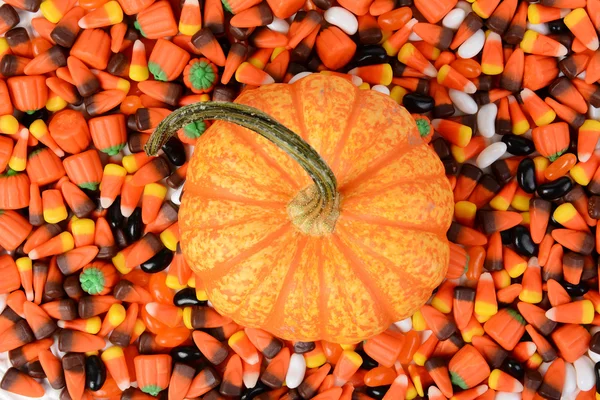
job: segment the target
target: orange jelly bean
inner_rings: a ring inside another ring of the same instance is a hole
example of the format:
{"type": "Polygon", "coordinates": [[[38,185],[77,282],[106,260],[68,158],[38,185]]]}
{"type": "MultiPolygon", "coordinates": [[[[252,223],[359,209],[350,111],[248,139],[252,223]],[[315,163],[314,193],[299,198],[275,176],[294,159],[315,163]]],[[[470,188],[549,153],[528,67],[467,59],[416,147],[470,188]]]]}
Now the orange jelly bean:
{"type": "Polygon", "coordinates": [[[577,162],[577,158],[574,154],[570,153],[566,153],[561,156],[553,162],[545,169],[544,174],[545,178],[549,181],[554,181],[561,177],[566,175],[577,162]]]}
{"type": "Polygon", "coordinates": [[[450,66],[459,72],[460,74],[469,79],[475,78],[481,75],[482,70],[481,69],[481,65],[476,61],[472,59],[462,59],[460,58],[450,63],[450,66]]]}
{"type": "Polygon", "coordinates": [[[181,345],[187,341],[190,337],[190,334],[192,331],[185,327],[181,327],[177,328],[171,328],[161,329],[156,332],[155,342],[161,346],[169,348],[173,348],[181,345]]]}
{"type": "Polygon", "coordinates": [[[480,276],[483,271],[483,266],[485,259],[486,253],[485,249],[481,246],[473,246],[468,249],[467,252],[469,259],[468,264],[468,268],[466,274],[467,279],[472,280],[478,280],[480,276]]]}
{"type": "Polygon", "coordinates": [[[406,333],[405,338],[404,344],[397,360],[402,364],[409,364],[413,359],[413,357],[421,343],[418,332],[412,330],[406,333]]]}

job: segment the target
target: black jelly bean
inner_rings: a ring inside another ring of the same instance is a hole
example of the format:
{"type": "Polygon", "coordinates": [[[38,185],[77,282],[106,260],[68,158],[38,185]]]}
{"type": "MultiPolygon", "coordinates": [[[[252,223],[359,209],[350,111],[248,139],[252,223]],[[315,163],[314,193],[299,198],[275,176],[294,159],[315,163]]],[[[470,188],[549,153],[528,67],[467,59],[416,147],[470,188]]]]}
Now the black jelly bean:
{"type": "Polygon", "coordinates": [[[184,288],[176,293],[174,297],[174,305],[181,307],[201,305],[205,305],[206,303],[205,301],[201,301],[197,299],[196,292],[194,288],[184,288]]]}
{"type": "Polygon", "coordinates": [[[386,51],[382,47],[373,45],[367,46],[362,46],[357,49],[355,55],[346,67],[347,69],[351,69],[356,67],[380,64],[383,64],[387,62],[388,58],[386,51]]]}
{"type": "Polygon", "coordinates": [[[119,228],[117,229],[113,229],[113,235],[115,242],[120,249],[127,247],[128,243],[123,230],[119,228]]]}
{"type": "Polygon", "coordinates": [[[568,33],[569,31],[568,27],[565,25],[562,19],[559,19],[554,21],[550,21],[546,23],[549,29],[551,34],[559,34],[568,33]]]}
{"type": "Polygon", "coordinates": [[[92,391],[97,391],[101,389],[105,382],[106,378],[106,368],[101,358],[97,355],[92,355],[87,357],[85,363],[85,379],[86,387],[92,391]]]}
{"type": "Polygon", "coordinates": [[[180,346],[173,348],[170,352],[171,356],[175,362],[179,362],[187,364],[190,364],[196,361],[204,359],[199,349],[195,346],[180,346]]]}
{"type": "Polygon", "coordinates": [[[376,361],[367,354],[362,350],[357,350],[356,352],[360,355],[363,361],[362,366],[361,364],[361,369],[370,370],[374,369],[375,368],[379,365],[377,361],[376,361]]]}
{"type": "Polygon", "coordinates": [[[316,345],[314,342],[303,342],[299,341],[294,343],[293,348],[294,352],[299,354],[303,354],[311,351],[315,349],[316,345]]]}
{"type": "Polygon", "coordinates": [[[26,127],[29,128],[31,124],[35,121],[40,119],[44,121],[48,121],[49,114],[46,108],[42,108],[37,110],[30,114],[28,113],[23,113],[22,117],[19,119],[21,123],[22,124],[26,127]]]}
{"type": "Polygon", "coordinates": [[[130,244],[138,240],[143,236],[144,226],[142,218],[142,210],[140,207],[136,207],[131,215],[128,217],[127,222],[123,231],[125,237],[126,243],[130,244]]]}
{"type": "Polygon", "coordinates": [[[385,395],[389,389],[391,385],[382,385],[384,386],[368,387],[367,388],[365,392],[365,393],[369,396],[377,400],[382,400],[385,395]]]}
{"type": "Polygon", "coordinates": [[[430,96],[417,93],[410,93],[405,95],[403,99],[403,106],[411,113],[416,113],[420,114],[428,112],[432,110],[435,104],[434,99],[430,96]]]}
{"type": "Polygon", "coordinates": [[[594,369],[595,376],[596,382],[596,393],[600,393],[600,362],[599,362],[595,364],[594,369]]]}
{"type": "Polygon", "coordinates": [[[531,342],[532,340],[531,336],[530,335],[527,331],[525,331],[519,340],[519,342],[531,342]]]}
{"type": "Polygon", "coordinates": [[[560,283],[568,294],[572,297],[580,297],[587,293],[590,289],[582,282],[578,283],[580,284],[575,285],[566,281],[561,281],[560,283]]]}
{"type": "Polygon", "coordinates": [[[537,189],[537,193],[542,199],[549,200],[555,200],[560,198],[567,194],[573,187],[573,183],[568,176],[564,176],[551,182],[540,185],[537,189]]]}
{"type": "Polygon", "coordinates": [[[596,332],[592,338],[589,345],[589,349],[595,353],[598,354],[600,354],[600,332],[596,332]]]}
{"type": "Polygon", "coordinates": [[[121,212],[120,208],[121,206],[120,202],[121,200],[120,196],[117,196],[115,200],[107,210],[106,218],[110,226],[114,229],[122,227],[124,221],[124,217],[121,212]]]}
{"type": "Polygon", "coordinates": [[[259,381],[254,387],[249,389],[245,389],[241,396],[241,400],[251,400],[264,393],[271,390],[272,389],[266,386],[266,385],[259,381]]]}
{"type": "Polygon", "coordinates": [[[502,243],[504,245],[509,245],[513,243],[513,230],[511,229],[507,230],[505,230],[500,232],[502,243]]]}
{"type": "Polygon", "coordinates": [[[519,164],[517,171],[517,181],[519,186],[527,193],[534,193],[537,185],[535,174],[535,166],[534,161],[530,158],[524,158],[519,164]]]}
{"type": "Polygon", "coordinates": [[[513,358],[507,357],[503,363],[501,369],[508,374],[520,381],[524,380],[525,371],[522,365],[518,361],[513,358]]]}
{"type": "Polygon", "coordinates": [[[444,139],[440,137],[432,141],[431,144],[432,147],[438,156],[441,160],[447,159],[451,157],[451,153],[450,148],[448,144],[444,139]]]}
{"type": "Polygon", "coordinates": [[[454,158],[443,159],[442,161],[445,171],[446,176],[447,175],[455,175],[458,171],[459,166],[457,162],[454,158]]]}
{"type": "Polygon", "coordinates": [[[533,241],[529,229],[521,225],[518,225],[513,228],[513,243],[517,252],[522,255],[530,257],[534,256],[538,252],[538,247],[533,241]]]}
{"type": "Polygon", "coordinates": [[[169,160],[173,165],[177,166],[181,166],[185,163],[186,159],[186,155],[185,148],[183,144],[179,139],[175,137],[171,137],[162,147],[162,149],[169,160]]]}
{"type": "Polygon", "coordinates": [[[149,273],[156,273],[162,271],[168,267],[171,262],[173,258],[173,252],[167,248],[164,248],[161,250],[151,258],[140,265],[140,267],[144,272],[149,273]]]}
{"type": "Polygon", "coordinates": [[[535,148],[533,141],[522,136],[512,135],[504,135],[501,140],[503,142],[507,145],[507,152],[516,156],[525,156],[530,154],[534,152],[535,148]]]}

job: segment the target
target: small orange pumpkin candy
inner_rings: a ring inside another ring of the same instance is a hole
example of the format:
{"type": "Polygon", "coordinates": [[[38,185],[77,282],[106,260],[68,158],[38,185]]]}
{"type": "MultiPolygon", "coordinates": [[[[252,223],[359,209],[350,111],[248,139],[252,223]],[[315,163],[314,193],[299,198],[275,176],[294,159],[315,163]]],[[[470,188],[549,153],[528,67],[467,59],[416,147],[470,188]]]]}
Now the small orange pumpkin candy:
{"type": "Polygon", "coordinates": [[[11,210],[20,209],[28,206],[30,198],[30,181],[26,173],[20,173],[10,169],[5,173],[0,175],[0,209],[11,210]]]}
{"type": "Polygon", "coordinates": [[[201,277],[210,300],[218,311],[244,326],[261,328],[287,340],[313,341],[321,339],[339,343],[355,343],[385,330],[394,322],[409,316],[421,307],[444,277],[449,259],[449,248],[446,233],[452,219],[453,197],[442,163],[420,137],[412,116],[389,97],[376,92],[359,90],[344,79],[313,74],[290,85],[273,84],[246,91],[233,103],[197,103],[183,107],[169,115],[157,128],[146,148],[151,155],[178,129],[198,119],[226,119],[215,123],[198,139],[187,173],[187,181],[179,216],[182,249],[189,265],[201,277]]]}

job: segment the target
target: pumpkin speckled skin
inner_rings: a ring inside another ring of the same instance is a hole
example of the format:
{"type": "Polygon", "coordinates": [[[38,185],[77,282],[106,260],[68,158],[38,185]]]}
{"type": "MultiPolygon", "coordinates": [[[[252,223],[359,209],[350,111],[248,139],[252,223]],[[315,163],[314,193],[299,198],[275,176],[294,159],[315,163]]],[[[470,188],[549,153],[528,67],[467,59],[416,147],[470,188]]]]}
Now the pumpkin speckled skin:
{"type": "Polygon", "coordinates": [[[249,130],[223,121],[215,122],[198,140],[189,168],[179,216],[182,249],[191,268],[199,274],[214,308],[241,325],[262,328],[284,339],[310,341],[321,339],[341,343],[357,342],[387,329],[391,323],[409,316],[422,306],[445,275],[450,254],[446,234],[452,218],[454,196],[437,155],[420,139],[413,118],[389,97],[375,91],[361,91],[343,79],[314,74],[290,85],[275,84],[244,92],[236,101],[262,110],[301,136],[320,154],[335,174],[340,195],[340,215],[331,234],[309,235],[299,230],[288,216],[287,205],[303,189],[313,185],[309,176],[292,158],[269,141],[249,130]]]}

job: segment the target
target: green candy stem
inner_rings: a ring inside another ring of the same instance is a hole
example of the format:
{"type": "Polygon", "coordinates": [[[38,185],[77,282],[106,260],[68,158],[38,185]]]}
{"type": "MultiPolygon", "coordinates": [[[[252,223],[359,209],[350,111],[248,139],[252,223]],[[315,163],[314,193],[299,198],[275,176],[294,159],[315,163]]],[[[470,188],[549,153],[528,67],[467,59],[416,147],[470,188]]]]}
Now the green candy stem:
{"type": "Polygon", "coordinates": [[[83,271],[80,276],[81,289],[91,295],[95,295],[101,292],[105,287],[105,278],[103,273],[99,269],[95,268],[90,268],[83,271]]]}
{"type": "Polygon", "coordinates": [[[187,125],[183,128],[185,134],[188,138],[195,139],[199,137],[205,132],[206,128],[206,124],[204,121],[200,120],[199,121],[195,121],[187,125]]]}
{"type": "Polygon", "coordinates": [[[195,62],[191,67],[189,75],[189,79],[193,87],[198,90],[207,90],[213,86],[216,80],[216,76],[212,67],[211,64],[203,60],[195,62]]]}
{"type": "Polygon", "coordinates": [[[416,125],[418,129],[418,131],[421,137],[425,137],[430,133],[431,129],[429,125],[426,120],[421,119],[417,119],[416,121],[416,125]]]}
{"type": "Polygon", "coordinates": [[[142,392],[146,393],[152,396],[156,397],[163,389],[157,385],[148,385],[141,388],[142,392]]]}

